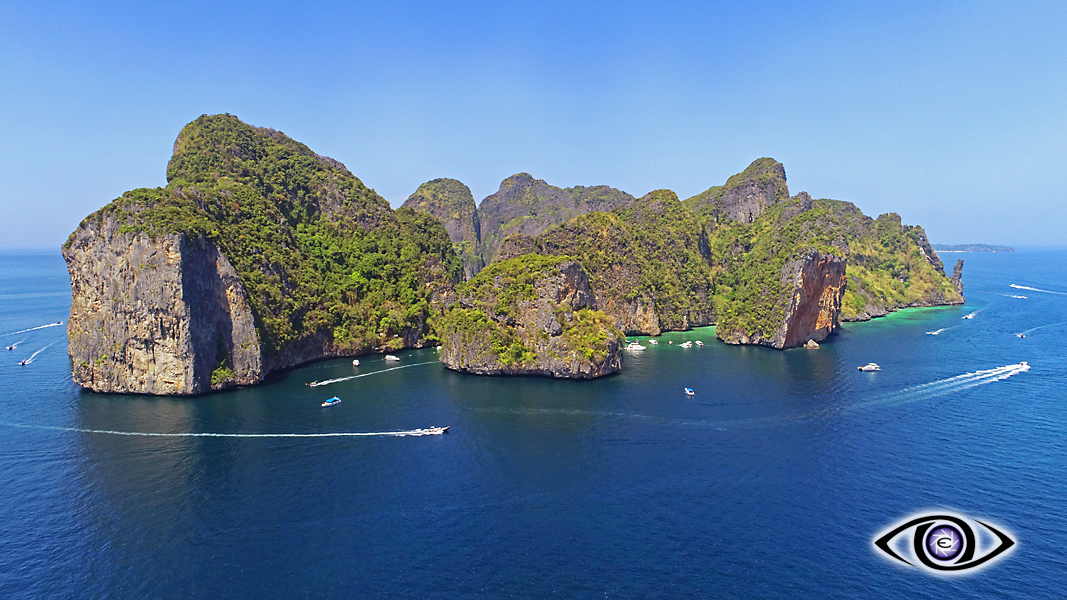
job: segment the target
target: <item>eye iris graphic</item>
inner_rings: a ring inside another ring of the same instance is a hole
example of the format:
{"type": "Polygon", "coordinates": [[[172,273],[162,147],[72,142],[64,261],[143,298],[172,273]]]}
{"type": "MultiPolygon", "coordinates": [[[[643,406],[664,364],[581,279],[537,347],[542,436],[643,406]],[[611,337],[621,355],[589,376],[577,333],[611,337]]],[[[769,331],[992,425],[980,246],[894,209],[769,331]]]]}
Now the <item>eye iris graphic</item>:
{"type": "Polygon", "coordinates": [[[932,557],[940,561],[948,561],[957,557],[961,552],[963,548],[962,537],[959,531],[954,527],[950,525],[940,525],[929,532],[926,537],[925,544],[927,549],[932,557]]]}

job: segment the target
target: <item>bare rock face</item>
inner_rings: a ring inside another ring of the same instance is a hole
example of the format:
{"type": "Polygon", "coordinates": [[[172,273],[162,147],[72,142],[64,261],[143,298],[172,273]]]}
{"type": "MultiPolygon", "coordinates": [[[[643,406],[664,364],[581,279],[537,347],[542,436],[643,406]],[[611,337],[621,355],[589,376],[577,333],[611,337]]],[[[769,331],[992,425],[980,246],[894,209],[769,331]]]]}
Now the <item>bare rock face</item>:
{"type": "Polygon", "coordinates": [[[955,289],[960,295],[962,298],[963,292],[962,273],[964,261],[959,258],[953,269],[952,283],[955,289]]]}
{"type": "Polygon", "coordinates": [[[764,157],[753,161],[744,171],[729,178],[725,185],[713,187],[685,201],[686,205],[696,214],[710,215],[717,221],[735,221],[747,224],[752,223],[772,205],[789,197],[784,166],[773,159],[764,157]]]}
{"type": "Polygon", "coordinates": [[[196,394],[232,385],[258,383],[264,375],[259,342],[247,297],[232,265],[212,242],[180,234],[162,235],[152,238],[143,233],[121,233],[115,220],[106,216],[99,221],[86,220],[63,251],[72,282],[72,307],[67,329],[75,383],[98,392],[165,394],[196,394]]]}
{"type": "Polygon", "coordinates": [[[727,344],[756,344],[782,349],[800,346],[811,340],[819,342],[838,330],[842,299],[845,289],[847,260],[812,249],[805,254],[785,264],[782,271],[781,322],[772,332],[758,332],[717,330],[717,336],[727,344]]]}
{"type": "Polygon", "coordinates": [[[441,327],[440,360],[448,369],[482,375],[538,375],[559,378],[590,379],[618,372],[622,361],[621,343],[623,336],[614,326],[614,319],[596,309],[596,298],[589,285],[589,277],[578,263],[554,257],[531,256],[497,263],[484,270],[461,290],[458,303],[445,317],[441,327]],[[527,283],[530,272],[537,272],[530,290],[527,283]]]}

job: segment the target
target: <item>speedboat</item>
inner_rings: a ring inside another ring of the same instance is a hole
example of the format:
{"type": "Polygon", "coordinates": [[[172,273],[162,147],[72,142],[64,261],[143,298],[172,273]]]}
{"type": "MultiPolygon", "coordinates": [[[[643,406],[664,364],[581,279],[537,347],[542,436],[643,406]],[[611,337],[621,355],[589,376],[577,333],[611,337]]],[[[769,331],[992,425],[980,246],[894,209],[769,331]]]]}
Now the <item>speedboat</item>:
{"type": "Polygon", "coordinates": [[[646,347],[641,345],[636,341],[632,341],[625,346],[624,349],[630,351],[642,351],[646,349],[646,347]]]}
{"type": "Polygon", "coordinates": [[[321,404],[322,407],[326,407],[335,405],[341,403],[340,398],[336,396],[326,401],[321,404]]]}
{"type": "Polygon", "coordinates": [[[652,345],[657,345],[660,343],[656,340],[650,340],[652,339],[648,340],[648,343],[652,345]]]}
{"type": "Polygon", "coordinates": [[[427,431],[432,434],[441,434],[445,433],[449,430],[450,426],[441,427],[431,426],[427,431]]]}
{"type": "Polygon", "coordinates": [[[390,362],[399,362],[400,358],[396,356],[392,355],[386,355],[385,357],[385,361],[390,362]]]}
{"type": "Polygon", "coordinates": [[[690,388],[684,388],[684,390],[687,396],[695,396],[695,391],[690,388]]]}
{"type": "Polygon", "coordinates": [[[28,360],[23,360],[18,363],[23,366],[29,364],[28,360]]]}
{"type": "Polygon", "coordinates": [[[696,345],[701,347],[705,345],[704,344],[702,341],[697,340],[695,343],[696,345]]]}
{"type": "Polygon", "coordinates": [[[858,370],[867,372],[876,371],[881,371],[880,366],[875,363],[871,362],[864,366],[858,367],[858,370]]]}
{"type": "Polygon", "coordinates": [[[11,345],[6,347],[6,349],[10,351],[15,349],[15,347],[14,345],[11,345]]]}
{"type": "Polygon", "coordinates": [[[1025,334],[1021,333],[1015,334],[1020,338],[1024,338],[1026,337],[1025,334]]]}
{"type": "Polygon", "coordinates": [[[671,340],[668,341],[669,345],[673,345],[673,341],[671,340]]]}
{"type": "Polygon", "coordinates": [[[354,359],[352,362],[352,366],[359,366],[360,362],[358,359],[354,359]]]}
{"type": "Polygon", "coordinates": [[[684,348],[691,348],[693,344],[691,341],[685,341],[687,342],[683,342],[680,346],[684,348]]]}

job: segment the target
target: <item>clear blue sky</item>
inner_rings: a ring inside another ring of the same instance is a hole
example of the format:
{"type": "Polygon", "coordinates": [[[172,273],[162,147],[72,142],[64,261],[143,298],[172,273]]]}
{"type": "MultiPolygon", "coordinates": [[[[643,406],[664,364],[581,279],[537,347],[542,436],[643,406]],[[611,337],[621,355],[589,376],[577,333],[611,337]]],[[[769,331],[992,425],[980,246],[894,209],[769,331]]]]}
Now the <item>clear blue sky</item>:
{"type": "Polygon", "coordinates": [[[796,3],[476,3],[345,2],[308,7],[297,3],[45,3],[6,0],[0,7],[0,247],[55,247],[89,214],[129,188],[163,186],[172,143],[182,126],[201,114],[229,112],[254,125],[273,127],[344,164],[396,207],[425,180],[449,176],[467,183],[478,200],[495,191],[503,178],[523,170],[559,186],[607,184],[640,195],[657,188],[673,188],[683,199],[721,182],[759,156],[772,156],[785,164],[791,191],[852,201],[869,215],[896,210],[907,223],[923,225],[934,242],[1067,245],[1067,196],[1063,183],[1067,154],[1067,3],[980,2],[796,3]]]}

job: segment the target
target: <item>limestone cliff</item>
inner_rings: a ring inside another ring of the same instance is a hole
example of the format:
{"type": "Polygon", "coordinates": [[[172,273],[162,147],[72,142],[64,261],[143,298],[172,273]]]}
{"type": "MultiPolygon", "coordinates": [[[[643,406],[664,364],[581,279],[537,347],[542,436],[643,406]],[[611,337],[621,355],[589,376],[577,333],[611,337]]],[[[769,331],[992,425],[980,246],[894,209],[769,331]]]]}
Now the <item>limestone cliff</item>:
{"type": "Polygon", "coordinates": [[[624,336],[613,326],[613,319],[596,308],[596,298],[590,286],[589,277],[579,264],[565,257],[527,256],[495,263],[458,289],[458,301],[443,319],[439,329],[441,339],[440,360],[449,369],[483,375],[539,375],[560,378],[590,379],[617,372],[621,369],[621,344],[624,336]]]}
{"type": "Polygon", "coordinates": [[[709,216],[715,221],[733,221],[745,224],[752,223],[772,205],[789,197],[784,166],[773,159],[764,157],[753,161],[744,171],[729,178],[725,185],[713,187],[685,201],[686,206],[696,214],[709,216]]]}
{"type": "Polygon", "coordinates": [[[159,394],[195,394],[235,384],[253,384],[262,380],[264,372],[254,319],[245,291],[232,265],[212,241],[179,233],[152,238],[144,233],[120,233],[120,223],[110,214],[98,222],[90,221],[76,231],[71,243],[63,249],[72,283],[72,306],[67,328],[75,383],[98,392],[125,392],[159,394]]]}
{"type": "Polygon", "coordinates": [[[781,349],[801,346],[810,340],[821,341],[840,328],[839,318],[842,298],[845,288],[846,258],[825,254],[815,249],[810,249],[805,253],[786,262],[781,272],[781,292],[777,303],[773,310],[778,317],[775,327],[767,331],[759,328],[733,327],[723,324],[718,327],[716,333],[718,338],[729,344],[757,344],[781,349]]]}
{"type": "Polygon", "coordinates": [[[951,281],[954,288],[961,298],[963,295],[963,291],[962,272],[964,263],[963,259],[959,259],[953,269],[953,273],[951,281]]]}
{"type": "Polygon", "coordinates": [[[458,180],[445,178],[438,178],[422,184],[404,203],[402,207],[429,214],[441,220],[452,241],[456,252],[463,262],[465,279],[470,279],[485,266],[479,252],[481,237],[481,227],[479,215],[472,193],[468,187],[458,180]]]}

